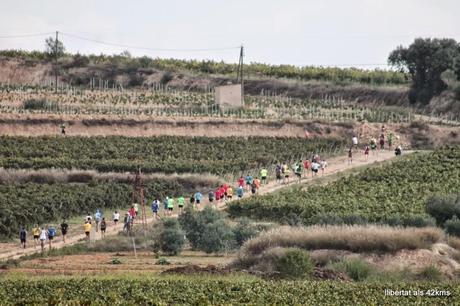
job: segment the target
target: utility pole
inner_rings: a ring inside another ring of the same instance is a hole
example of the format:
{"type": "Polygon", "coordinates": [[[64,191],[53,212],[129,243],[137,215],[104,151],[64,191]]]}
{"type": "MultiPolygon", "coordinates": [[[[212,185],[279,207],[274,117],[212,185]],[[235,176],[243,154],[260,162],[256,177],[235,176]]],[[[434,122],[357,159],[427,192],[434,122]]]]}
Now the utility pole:
{"type": "Polygon", "coordinates": [[[237,72],[237,83],[239,82],[241,85],[241,91],[242,103],[244,107],[244,78],[243,69],[244,61],[243,63],[244,53],[244,49],[243,44],[240,49],[240,54],[238,67],[237,72]]]}
{"type": "Polygon", "coordinates": [[[57,65],[58,59],[58,31],[56,31],[55,46],[55,68],[54,66],[55,74],[55,93],[57,93],[58,87],[58,63],[57,65]]]}

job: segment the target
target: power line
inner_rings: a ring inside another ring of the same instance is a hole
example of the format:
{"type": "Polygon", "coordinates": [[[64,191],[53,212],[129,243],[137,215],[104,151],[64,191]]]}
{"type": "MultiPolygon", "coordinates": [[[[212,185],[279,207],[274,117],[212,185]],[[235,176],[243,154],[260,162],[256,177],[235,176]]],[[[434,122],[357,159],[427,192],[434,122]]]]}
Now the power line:
{"type": "Polygon", "coordinates": [[[107,42],[90,38],[88,38],[64,32],[60,32],[62,35],[78,39],[106,45],[119,47],[131,49],[135,49],[153,51],[157,51],[180,52],[194,52],[215,51],[232,50],[241,48],[239,47],[212,48],[189,49],[181,49],[159,48],[152,48],[140,46],[136,46],[107,42]]]}
{"type": "Polygon", "coordinates": [[[0,39],[15,38],[20,38],[33,37],[37,37],[49,35],[54,34],[54,32],[47,32],[45,33],[28,34],[10,35],[4,35],[0,36],[0,39]]]}

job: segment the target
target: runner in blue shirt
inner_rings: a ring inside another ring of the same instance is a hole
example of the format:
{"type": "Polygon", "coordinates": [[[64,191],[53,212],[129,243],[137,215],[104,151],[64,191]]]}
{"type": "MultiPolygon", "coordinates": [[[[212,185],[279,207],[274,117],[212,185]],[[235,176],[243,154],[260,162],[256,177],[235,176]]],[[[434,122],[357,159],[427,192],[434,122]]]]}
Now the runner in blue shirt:
{"type": "Polygon", "coordinates": [[[47,232],[48,236],[49,244],[49,248],[51,251],[52,245],[52,241],[53,239],[56,235],[56,230],[51,224],[48,228],[48,234],[47,232]]]}
{"type": "Polygon", "coordinates": [[[157,219],[158,217],[158,212],[160,203],[161,202],[157,199],[153,201],[151,205],[152,212],[154,216],[154,219],[157,219]]]}
{"type": "Polygon", "coordinates": [[[201,192],[197,191],[194,196],[195,200],[195,204],[196,203],[198,209],[200,208],[200,204],[201,202],[202,196],[201,192]]]}

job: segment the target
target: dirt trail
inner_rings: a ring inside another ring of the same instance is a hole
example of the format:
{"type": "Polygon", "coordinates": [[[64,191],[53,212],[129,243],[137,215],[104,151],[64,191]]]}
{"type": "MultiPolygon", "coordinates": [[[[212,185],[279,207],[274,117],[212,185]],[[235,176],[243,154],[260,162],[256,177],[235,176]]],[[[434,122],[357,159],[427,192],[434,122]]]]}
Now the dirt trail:
{"type": "MultiPolygon", "coordinates": [[[[395,157],[392,151],[379,152],[377,155],[370,155],[367,161],[361,152],[355,153],[352,164],[348,164],[348,158],[344,156],[335,157],[328,160],[328,166],[324,174],[319,173],[317,177],[326,176],[332,176],[341,172],[366,165],[391,159],[395,157]]],[[[40,252],[40,247],[34,248],[33,241],[29,233],[28,243],[29,247],[25,249],[19,249],[19,244],[7,243],[0,244],[1,251],[0,256],[0,260],[11,259],[16,259],[22,256],[40,252]]],[[[291,186],[299,184],[297,180],[291,177],[291,181],[286,184],[279,184],[275,181],[271,181],[264,186],[263,185],[257,193],[264,194],[274,192],[287,186],[291,186]]],[[[82,234],[68,236],[65,245],[62,241],[60,236],[55,238],[53,242],[53,248],[60,248],[75,244],[85,239],[83,232],[83,224],[82,227],[82,234]]],[[[118,224],[116,229],[112,222],[108,222],[106,236],[118,234],[123,228],[123,224],[118,224]]],[[[308,177],[304,177],[301,181],[301,184],[305,184],[315,179],[308,172],[308,177]]],[[[94,230],[91,234],[92,240],[101,240],[100,232],[96,233],[94,230]]],[[[219,209],[225,209],[225,203],[218,204],[219,209]]],[[[150,223],[154,221],[153,217],[149,217],[146,222],[150,223]]],[[[202,205],[210,205],[206,198],[202,205]]],[[[244,198],[252,195],[246,193],[244,198]]],[[[146,207],[147,212],[150,209],[146,207]]],[[[412,152],[404,152],[407,154],[412,152]]],[[[172,216],[177,216],[177,214],[172,216]]]]}

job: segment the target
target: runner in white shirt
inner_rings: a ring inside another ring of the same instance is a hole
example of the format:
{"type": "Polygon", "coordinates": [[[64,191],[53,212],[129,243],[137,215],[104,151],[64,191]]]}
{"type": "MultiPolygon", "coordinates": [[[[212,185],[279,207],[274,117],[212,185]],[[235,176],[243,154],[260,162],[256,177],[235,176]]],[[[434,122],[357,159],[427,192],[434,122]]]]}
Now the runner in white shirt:
{"type": "Polygon", "coordinates": [[[354,135],[352,139],[352,143],[355,148],[356,150],[358,146],[358,139],[356,135],[354,135]]]}
{"type": "Polygon", "coordinates": [[[315,175],[317,175],[318,171],[320,167],[320,164],[315,161],[316,162],[313,162],[311,166],[312,170],[312,176],[315,175]]]}
{"type": "Polygon", "coordinates": [[[118,222],[120,218],[120,214],[117,212],[119,211],[115,211],[113,214],[113,220],[116,228],[118,222]]]}
{"type": "Polygon", "coordinates": [[[44,251],[45,243],[47,239],[48,233],[48,231],[44,228],[42,228],[40,232],[40,238],[39,236],[41,247],[42,252],[44,251]]]}
{"type": "Polygon", "coordinates": [[[322,173],[323,176],[325,169],[327,166],[327,162],[325,160],[321,160],[320,165],[322,173]]]}

